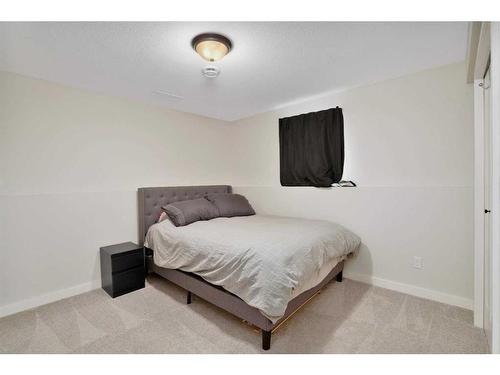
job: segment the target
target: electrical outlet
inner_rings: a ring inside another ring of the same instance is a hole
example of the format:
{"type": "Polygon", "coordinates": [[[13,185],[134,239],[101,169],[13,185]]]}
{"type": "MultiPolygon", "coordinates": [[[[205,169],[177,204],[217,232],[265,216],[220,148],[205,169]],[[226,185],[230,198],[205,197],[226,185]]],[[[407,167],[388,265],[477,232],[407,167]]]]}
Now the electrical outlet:
{"type": "Polygon", "coordinates": [[[413,267],[417,269],[423,269],[424,267],[423,262],[423,258],[418,256],[414,256],[413,259],[413,267]]]}

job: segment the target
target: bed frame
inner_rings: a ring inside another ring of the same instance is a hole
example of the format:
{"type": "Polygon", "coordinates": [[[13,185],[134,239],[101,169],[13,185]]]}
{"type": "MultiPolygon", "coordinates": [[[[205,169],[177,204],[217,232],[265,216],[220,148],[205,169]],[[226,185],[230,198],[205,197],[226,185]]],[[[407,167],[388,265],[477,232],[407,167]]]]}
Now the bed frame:
{"type": "MultiPolygon", "coordinates": [[[[191,304],[193,294],[219,307],[261,329],[262,337],[262,350],[270,350],[271,340],[271,334],[283,323],[317,294],[328,283],[335,278],[337,282],[342,282],[343,261],[336,265],[332,271],[315,287],[302,293],[290,301],[283,317],[278,322],[273,323],[256,308],[248,305],[243,300],[219,286],[211,284],[195,274],[175,269],[169,269],[156,266],[153,261],[152,250],[146,248],[146,261],[148,272],[156,274],[187,290],[187,304],[191,304]]],[[[145,236],[149,227],[155,223],[161,212],[161,207],[173,202],[199,198],[211,193],[231,193],[232,189],[230,185],[213,185],[207,186],[154,187],[138,189],[139,243],[143,246],[145,236]]]]}

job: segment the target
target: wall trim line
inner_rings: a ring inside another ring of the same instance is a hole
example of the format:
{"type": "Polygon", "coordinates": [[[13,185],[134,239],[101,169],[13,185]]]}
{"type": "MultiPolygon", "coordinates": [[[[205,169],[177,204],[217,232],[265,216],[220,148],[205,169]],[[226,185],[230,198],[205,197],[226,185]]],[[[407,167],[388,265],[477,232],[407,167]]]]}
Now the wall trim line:
{"type": "MultiPolygon", "coordinates": [[[[346,270],[345,277],[352,280],[395,291],[422,298],[471,310],[473,309],[474,301],[470,299],[437,291],[399,282],[363,274],[347,272],[346,270]]],[[[93,281],[34,297],[0,307],[0,317],[3,317],[38,307],[43,305],[91,291],[100,288],[101,284],[100,280],[93,281]]]]}
{"type": "Polygon", "coordinates": [[[372,276],[358,273],[345,272],[344,274],[345,278],[383,288],[430,300],[471,310],[473,310],[474,302],[472,299],[445,293],[412,285],[372,276]]]}
{"type": "Polygon", "coordinates": [[[38,296],[33,297],[9,304],[8,305],[0,306],[0,318],[20,312],[28,310],[50,303],[91,291],[101,287],[101,280],[95,280],[71,287],[51,292],[38,296]]]}

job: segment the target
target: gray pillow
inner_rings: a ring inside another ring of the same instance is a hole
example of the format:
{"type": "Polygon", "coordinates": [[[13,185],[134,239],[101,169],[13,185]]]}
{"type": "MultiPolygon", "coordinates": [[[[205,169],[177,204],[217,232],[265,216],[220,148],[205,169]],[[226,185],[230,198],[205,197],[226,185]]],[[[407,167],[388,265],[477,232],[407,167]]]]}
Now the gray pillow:
{"type": "Polygon", "coordinates": [[[246,216],[254,215],[255,211],[254,210],[248,201],[244,196],[237,194],[208,194],[205,198],[216,206],[219,212],[219,216],[223,217],[246,216]]]}
{"type": "Polygon", "coordinates": [[[219,213],[217,207],[209,201],[203,198],[196,199],[174,202],[163,207],[162,208],[167,214],[175,226],[183,226],[201,220],[209,220],[218,217],[219,213]]]}

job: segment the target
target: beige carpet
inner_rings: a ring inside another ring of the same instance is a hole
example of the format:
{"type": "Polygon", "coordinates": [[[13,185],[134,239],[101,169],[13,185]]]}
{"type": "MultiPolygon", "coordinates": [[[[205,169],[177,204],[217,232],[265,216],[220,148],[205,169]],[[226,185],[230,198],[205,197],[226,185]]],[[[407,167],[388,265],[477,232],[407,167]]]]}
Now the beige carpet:
{"type": "MultiPolygon", "coordinates": [[[[0,319],[0,352],[6,353],[261,353],[261,335],[233,316],[196,297],[191,305],[185,305],[185,291],[157,277],[149,277],[147,288],[113,299],[100,289],[0,319]]],[[[458,308],[375,287],[345,279],[342,283],[333,282],[273,335],[270,353],[484,353],[489,350],[483,333],[472,326],[472,312],[458,308]]]]}

